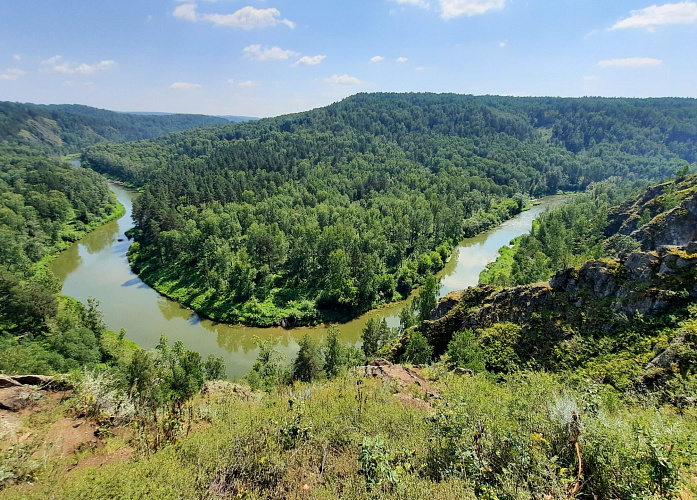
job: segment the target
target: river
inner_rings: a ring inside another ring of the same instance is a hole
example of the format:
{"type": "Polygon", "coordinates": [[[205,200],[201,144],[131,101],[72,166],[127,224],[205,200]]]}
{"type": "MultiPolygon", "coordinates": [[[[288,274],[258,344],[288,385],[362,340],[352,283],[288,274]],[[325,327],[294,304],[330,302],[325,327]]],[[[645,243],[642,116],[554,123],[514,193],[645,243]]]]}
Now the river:
{"type": "MultiPolygon", "coordinates": [[[[56,257],[50,267],[63,284],[62,293],[85,302],[89,296],[98,299],[107,327],[118,332],[123,327],[127,333],[126,337],[146,349],[153,348],[162,334],[172,342],[182,340],[188,349],[199,351],[205,359],[210,353],[224,358],[229,378],[240,377],[249,372],[257,356],[255,335],[264,339],[275,338],[278,342],[276,348],[292,361],[298,349],[297,341],[307,332],[319,339],[324,337],[327,327],[285,329],[279,328],[259,328],[221,324],[200,317],[195,313],[162,296],[141,281],[131,270],[127,262],[126,253],[130,243],[124,236],[125,231],[132,227],[132,192],[112,183],[111,188],[120,202],[127,208],[125,215],[98,228],[56,257]]],[[[498,249],[508,244],[510,240],[529,231],[535,218],[546,209],[564,203],[567,197],[563,196],[546,197],[541,204],[511,219],[494,229],[472,238],[464,239],[454,251],[450,260],[439,274],[442,278],[441,295],[477,284],[479,274],[485,266],[496,258],[498,249]]],[[[356,343],[367,320],[372,317],[386,318],[390,326],[398,326],[397,315],[407,302],[403,301],[367,313],[347,323],[339,325],[341,341],[356,343]]]]}

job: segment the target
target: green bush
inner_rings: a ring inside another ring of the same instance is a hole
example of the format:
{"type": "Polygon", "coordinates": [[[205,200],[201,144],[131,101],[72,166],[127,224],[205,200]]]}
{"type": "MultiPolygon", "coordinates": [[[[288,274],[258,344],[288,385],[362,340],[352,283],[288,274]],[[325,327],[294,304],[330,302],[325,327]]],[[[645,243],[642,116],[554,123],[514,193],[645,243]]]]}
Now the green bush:
{"type": "Polygon", "coordinates": [[[460,367],[472,370],[474,372],[480,372],[485,371],[484,355],[471,329],[466,329],[455,333],[448,345],[447,353],[448,355],[448,362],[451,368],[460,367]]]}
{"type": "Polygon", "coordinates": [[[433,346],[429,345],[428,341],[421,332],[413,331],[410,334],[409,339],[404,356],[404,360],[413,364],[425,364],[430,363],[433,353],[433,346]]]}

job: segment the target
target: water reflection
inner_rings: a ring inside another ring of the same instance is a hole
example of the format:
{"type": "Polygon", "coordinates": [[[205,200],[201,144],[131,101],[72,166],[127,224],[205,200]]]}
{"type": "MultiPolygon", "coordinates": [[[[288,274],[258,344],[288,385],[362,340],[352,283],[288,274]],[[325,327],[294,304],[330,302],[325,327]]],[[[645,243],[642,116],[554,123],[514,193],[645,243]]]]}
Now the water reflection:
{"type": "MultiPolygon", "coordinates": [[[[306,333],[317,339],[325,338],[327,326],[291,329],[273,328],[267,329],[220,324],[201,317],[162,296],[143,283],[129,268],[126,257],[129,241],[117,241],[132,224],[131,216],[132,192],[112,184],[111,188],[127,210],[125,216],[99,228],[58,256],[50,267],[63,283],[63,293],[84,301],[90,296],[98,299],[107,324],[113,330],[126,329],[128,338],[145,348],[152,348],[164,334],[172,341],[182,340],[188,348],[197,350],[205,357],[211,354],[224,357],[230,378],[242,376],[250,370],[258,354],[255,337],[277,340],[276,348],[290,360],[297,354],[298,340],[306,333]]],[[[440,295],[476,284],[480,272],[487,263],[495,259],[498,249],[516,236],[529,231],[533,220],[544,208],[564,202],[564,197],[549,197],[544,204],[520,215],[494,230],[463,241],[440,274],[443,284],[440,295]]],[[[341,341],[357,344],[362,329],[369,318],[386,318],[389,326],[399,326],[398,313],[411,299],[368,312],[357,319],[338,325],[341,341]]]]}

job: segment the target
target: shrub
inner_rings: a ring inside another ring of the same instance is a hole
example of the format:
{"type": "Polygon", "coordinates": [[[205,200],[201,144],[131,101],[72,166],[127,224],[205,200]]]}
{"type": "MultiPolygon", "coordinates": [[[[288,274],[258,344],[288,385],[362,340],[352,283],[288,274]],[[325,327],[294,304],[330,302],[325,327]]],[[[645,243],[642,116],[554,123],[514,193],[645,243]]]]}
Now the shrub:
{"type": "Polygon", "coordinates": [[[322,370],[322,362],[317,341],[312,338],[306,333],[299,342],[300,349],[296,357],[293,362],[292,369],[292,376],[294,380],[300,380],[304,382],[309,382],[314,380],[318,377],[322,370]]]}
{"type": "Polygon", "coordinates": [[[454,334],[448,345],[447,351],[450,368],[461,367],[469,369],[475,372],[480,372],[485,371],[484,355],[471,329],[465,329],[454,334]]]}
{"type": "Polygon", "coordinates": [[[433,354],[433,346],[429,345],[427,340],[421,332],[414,331],[411,332],[404,356],[405,360],[414,364],[426,364],[430,362],[433,354]]]}

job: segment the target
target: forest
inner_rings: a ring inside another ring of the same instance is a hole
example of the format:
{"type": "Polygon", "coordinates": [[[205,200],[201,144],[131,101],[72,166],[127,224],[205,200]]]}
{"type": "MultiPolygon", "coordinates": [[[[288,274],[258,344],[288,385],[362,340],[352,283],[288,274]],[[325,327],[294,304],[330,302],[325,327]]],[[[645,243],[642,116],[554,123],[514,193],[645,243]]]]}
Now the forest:
{"type": "Polygon", "coordinates": [[[84,304],[60,294],[60,284],[45,265],[49,258],[90,229],[122,213],[100,174],[47,157],[42,149],[7,141],[0,148],[0,368],[2,384],[17,384],[8,374],[49,373],[49,397],[39,388],[9,387],[26,393],[28,416],[0,449],[0,498],[221,498],[632,498],[688,498],[697,494],[695,402],[697,398],[697,309],[694,305],[697,246],[674,246],[673,237],[695,240],[697,176],[692,175],[694,106],[691,100],[536,99],[419,95],[360,95],[327,108],[287,117],[180,132],[150,141],[91,146],[83,154],[84,164],[141,188],[130,260],[142,276],[175,298],[233,322],[294,325],[344,317],[418,289],[411,306],[402,310],[398,329],[372,318],[364,327],[360,347],[341,343],[336,325],[321,342],[305,334],[295,357],[286,363],[271,340],[257,339],[257,358],[249,374],[234,383],[226,381],[223,359],[200,354],[162,336],[155,348],[146,351],[106,327],[95,299],[84,304]],[[531,198],[560,191],[579,192],[565,205],[544,214],[482,274],[482,285],[437,301],[439,282],[436,275],[459,238],[486,230],[528,207],[531,198]],[[90,436],[67,455],[54,455],[51,428],[69,420],[62,437],[82,432],[90,436]]]}
{"type": "MultiPolygon", "coordinates": [[[[458,292],[434,310],[437,279],[430,277],[419,293],[416,310],[405,309],[398,332],[373,319],[364,327],[362,348],[341,344],[334,326],[321,343],[307,335],[301,339],[299,353],[286,364],[272,341],[258,339],[258,357],[249,375],[234,383],[219,380],[220,362],[202,359],[179,343],[170,346],[164,336],[152,351],[133,350],[117,359],[110,369],[84,372],[65,381],[74,387],[60,411],[72,414],[83,412],[104,438],[94,451],[76,453],[75,462],[106,461],[103,465],[78,467],[65,481],[58,457],[47,457],[50,468],[33,461],[29,444],[6,451],[3,498],[130,498],[144,494],[151,498],[323,498],[468,499],[483,498],[684,499],[697,494],[696,394],[697,326],[696,289],[697,245],[637,250],[640,240],[618,242],[605,232],[622,220],[638,230],[678,215],[678,226],[691,230],[697,213],[684,215],[682,207],[694,207],[697,176],[680,173],[672,180],[658,184],[629,198],[613,185],[597,186],[568,206],[549,212],[531,234],[547,260],[561,253],[579,257],[579,266],[558,271],[550,283],[502,289],[485,285],[458,292]],[[586,289],[573,290],[559,276],[581,276],[585,270],[604,269],[606,274],[589,274],[586,289]],[[584,260],[580,255],[597,247],[620,257],[584,260]],[[553,240],[544,234],[565,220],[564,240],[553,240]],[[604,208],[597,219],[587,207],[594,202],[604,208]],[[617,282],[622,292],[606,294],[607,284],[617,282]],[[653,309],[656,300],[665,302],[667,308],[653,309]],[[586,248],[581,242],[582,235],[592,235],[586,248]],[[118,460],[122,453],[131,453],[132,459],[118,460]]],[[[50,420],[57,409],[48,405],[41,418],[50,420]]]]}
{"type": "Polygon", "coordinates": [[[29,145],[51,155],[64,155],[78,153],[83,147],[100,142],[119,142],[152,138],[182,129],[228,123],[227,119],[203,115],[165,114],[155,115],[122,113],[104,110],[81,105],[41,105],[0,101],[0,140],[16,144],[29,145]]]}
{"type": "Polygon", "coordinates": [[[135,209],[136,229],[130,256],[133,267],[150,286],[214,319],[262,326],[312,324],[322,320],[344,318],[409,294],[426,276],[440,269],[457,240],[490,228],[525,208],[529,198],[565,191],[582,191],[600,181],[624,184],[664,178],[696,159],[696,103],[689,99],[575,99],[482,97],[427,94],[360,94],[324,108],[271,119],[175,133],[151,141],[91,146],[81,156],[87,167],[144,189],[135,209]]]}
{"type": "Polygon", "coordinates": [[[98,225],[123,214],[123,207],[118,206],[102,177],[87,169],[77,168],[24,146],[4,145],[0,150],[0,373],[43,373],[62,372],[88,364],[100,363],[103,355],[99,340],[106,329],[95,302],[84,304],[60,294],[61,284],[46,266],[47,260],[98,225]]]}

